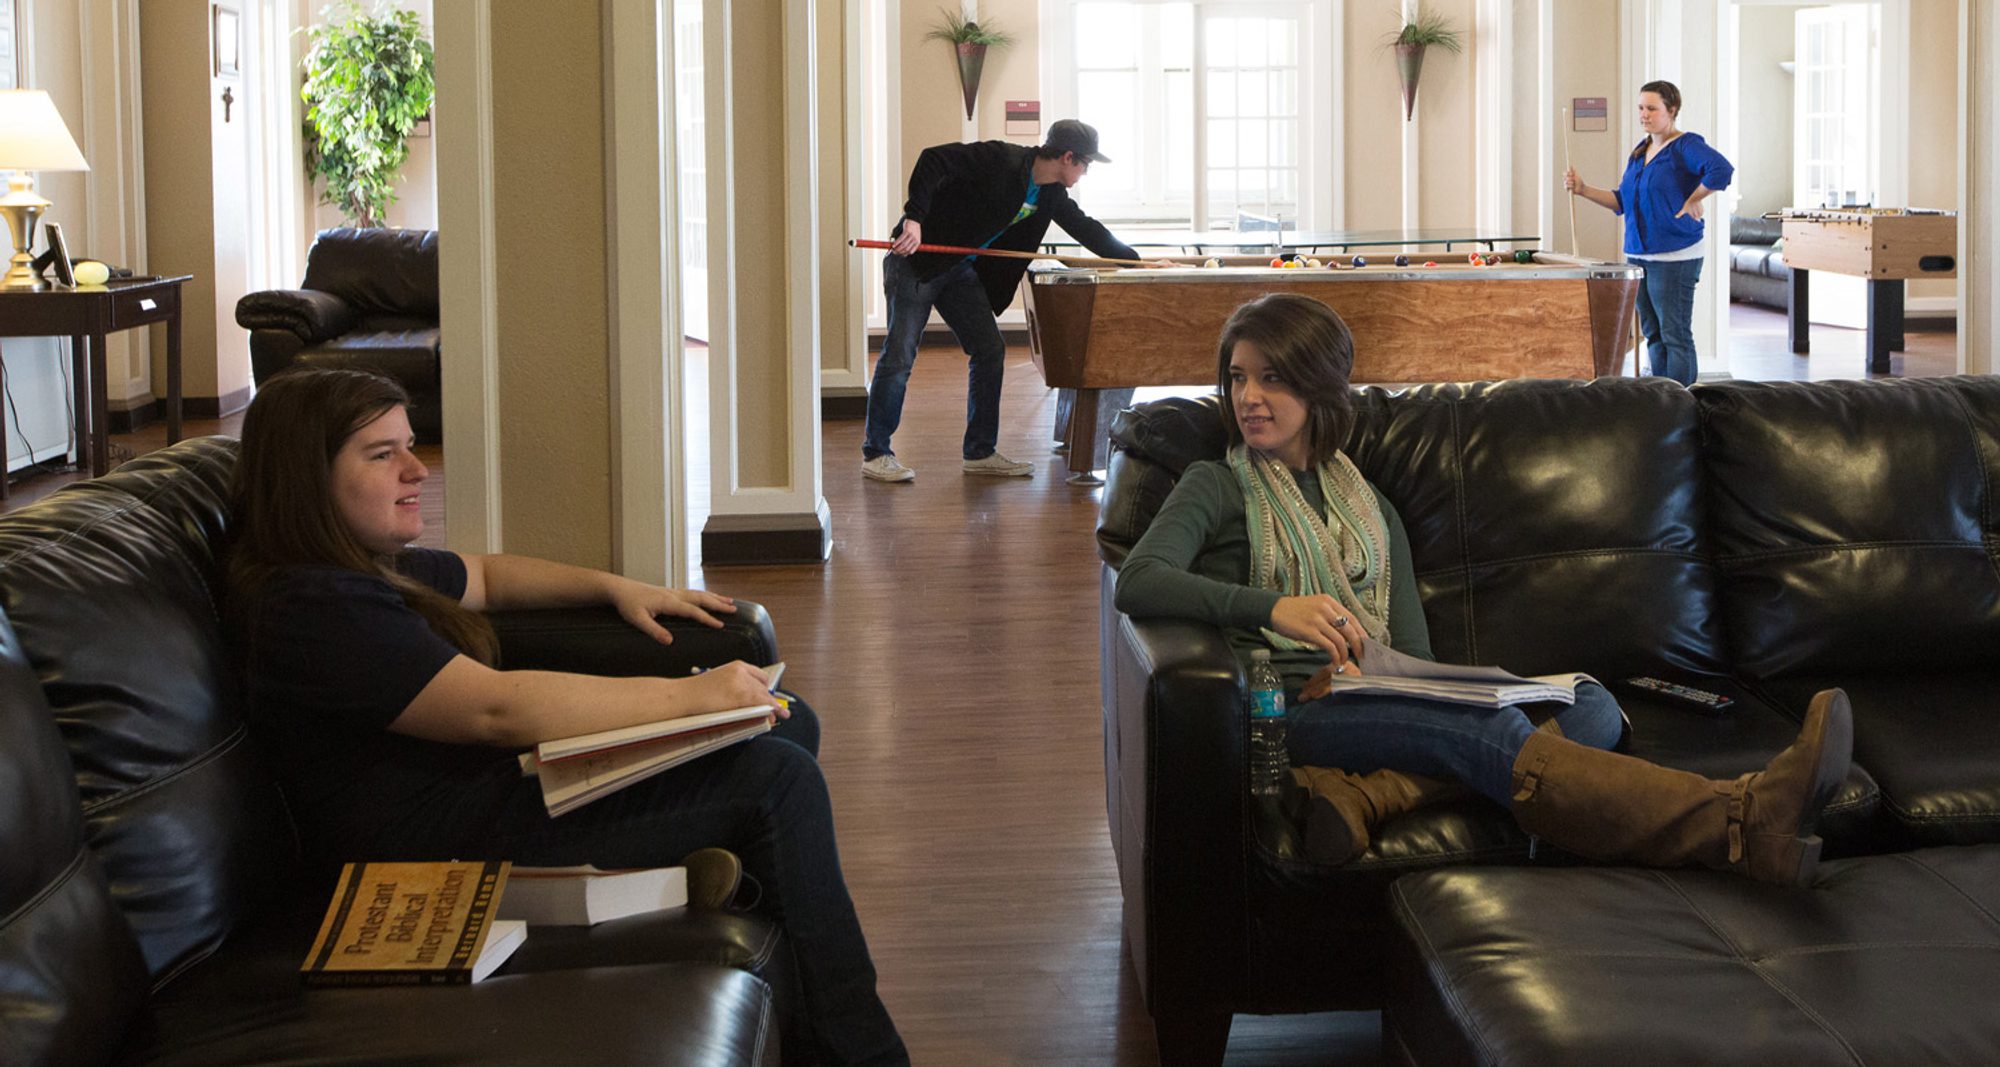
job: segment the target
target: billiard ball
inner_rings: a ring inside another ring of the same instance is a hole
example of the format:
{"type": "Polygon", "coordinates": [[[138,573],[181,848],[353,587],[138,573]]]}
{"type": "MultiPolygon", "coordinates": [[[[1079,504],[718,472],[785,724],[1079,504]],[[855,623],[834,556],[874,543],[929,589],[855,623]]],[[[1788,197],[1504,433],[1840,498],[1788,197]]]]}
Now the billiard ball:
{"type": "Polygon", "coordinates": [[[1324,265],[1321,260],[1314,258],[1308,258],[1305,265],[1309,268],[1321,269],[1324,265]]]}
{"type": "Polygon", "coordinates": [[[1394,257],[1394,264],[1399,267],[1404,267],[1408,265],[1409,261],[1407,255],[1399,254],[1394,257]]]}
{"type": "Polygon", "coordinates": [[[1426,261],[1423,265],[1428,268],[1433,268],[1437,266],[1437,262],[1433,260],[1431,261],[1426,261]]]}
{"type": "Polygon", "coordinates": [[[1482,257],[1478,252],[1468,254],[1467,261],[1470,264],[1477,264],[1482,257]]]}
{"type": "Polygon", "coordinates": [[[1205,260],[1202,265],[1205,268],[1213,269],[1221,266],[1219,259],[1211,257],[1205,260]]]}
{"type": "Polygon", "coordinates": [[[1274,257],[1270,262],[1270,267],[1275,268],[1281,268],[1285,266],[1285,260],[1281,257],[1274,257]]]}
{"type": "Polygon", "coordinates": [[[1517,264],[1528,264],[1533,262],[1533,252],[1529,250],[1517,250],[1514,254],[1514,259],[1517,264]]]}
{"type": "Polygon", "coordinates": [[[1473,255],[1469,261],[1470,265],[1477,267],[1486,265],[1486,261],[1481,257],[1477,255],[1473,255]]]}
{"type": "Polygon", "coordinates": [[[1355,255],[1352,259],[1352,265],[1356,268],[1361,268],[1367,266],[1367,261],[1365,257],[1361,255],[1355,255]]]}

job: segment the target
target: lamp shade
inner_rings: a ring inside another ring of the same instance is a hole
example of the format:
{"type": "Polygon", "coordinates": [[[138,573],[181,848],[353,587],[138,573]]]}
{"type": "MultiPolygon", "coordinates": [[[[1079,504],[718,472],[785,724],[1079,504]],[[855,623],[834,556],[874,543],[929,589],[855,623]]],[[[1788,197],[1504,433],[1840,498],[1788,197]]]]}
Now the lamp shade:
{"type": "Polygon", "coordinates": [[[47,92],[40,90],[0,90],[0,170],[31,171],[84,171],[90,168],[47,92]]]}

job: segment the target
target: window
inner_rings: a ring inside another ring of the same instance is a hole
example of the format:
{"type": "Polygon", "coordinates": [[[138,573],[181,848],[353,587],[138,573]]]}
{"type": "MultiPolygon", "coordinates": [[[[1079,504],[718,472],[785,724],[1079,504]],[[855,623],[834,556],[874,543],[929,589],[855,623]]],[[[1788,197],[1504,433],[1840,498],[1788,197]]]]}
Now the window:
{"type": "Polygon", "coordinates": [[[1877,58],[1872,47],[1878,10],[1875,4],[1854,4],[1798,11],[1795,24],[1794,173],[1793,203],[1801,208],[1873,203],[1879,183],[1873,164],[1876,129],[1873,103],[1878,94],[1877,58]]]}
{"type": "Polygon", "coordinates": [[[1317,211],[1301,201],[1301,190],[1313,187],[1314,116],[1307,102],[1305,60],[1332,52],[1328,44],[1312,40],[1312,26],[1329,24],[1322,0],[1056,0],[1056,10],[1072,30],[1054,55],[1055,69],[1070,72],[1066,83],[1053,86],[1058,116],[1072,114],[1097,127],[1116,165],[1094,169],[1085,192],[1093,213],[1109,218],[1156,221],[1172,226],[1229,227],[1241,212],[1296,221],[1317,211]]]}

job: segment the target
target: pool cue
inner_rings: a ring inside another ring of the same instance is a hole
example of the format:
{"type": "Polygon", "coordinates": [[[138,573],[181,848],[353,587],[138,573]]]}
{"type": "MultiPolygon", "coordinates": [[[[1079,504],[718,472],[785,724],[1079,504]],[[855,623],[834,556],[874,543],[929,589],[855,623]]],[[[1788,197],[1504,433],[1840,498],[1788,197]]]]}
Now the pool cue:
{"type": "MultiPolygon", "coordinates": [[[[1022,252],[1010,250],[927,244],[919,244],[915,251],[946,254],[981,255],[1032,260],[1047,259],[1078,266],[1110,265],[1144,267],[1155,265],[1153,261],[1117,259],[1022,252]]],[[[857,238],[848,240],[849,247],[887,250],[893,248],[893,242],[857,238]]]]}
{"type": "MultiPolygon", "coordinates": [[[[1572,244],[1572,255],[1580,256],[1579,245],[1576,227],[1575,203],[1577,196],[1576,191],[1566,190],[1569,194],[1569,218],[1571,226],[1572,244]]],[[[1573,170],[1570,153],[1570,132],[1569,109],[1564,105],[1562,126],[1564,141],[1566,171],[1573,170]]]]}

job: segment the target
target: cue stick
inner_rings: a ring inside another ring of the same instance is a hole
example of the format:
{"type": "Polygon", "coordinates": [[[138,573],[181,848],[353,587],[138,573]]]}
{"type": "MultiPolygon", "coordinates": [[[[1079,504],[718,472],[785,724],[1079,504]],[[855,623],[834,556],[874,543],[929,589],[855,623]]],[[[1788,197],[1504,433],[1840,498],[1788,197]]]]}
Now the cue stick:
{"type": "MultiPolygon", "coordinates": [[[[1107,264],[1122,266],[1151,267],[1156,265],[1153,261],[1058,255],[997,249],[968,247],[920,243],[916,251],[947,254],[982,255],[1033,260],[1048,259],[1071,265],[1084,266],[1107,264]]],[[[856,238],[847,243],[853,248],[891,250],[893,242],[856,238]]]]}
{"type": "MultiPolygon", "coordinates": [[[[1570,190],[1569,213],[1572,236],[1572,255],[1580,256],[1578,237],[1576,227],[1575,203],[1577,196],[1576,192],[1570,190]]],[[[1570,153],[1570,124],[1568,106],[1562,107],[1563,117],[1562,125],[1564,140],[1566,170],[1573,170],[1570,153]]]]}

